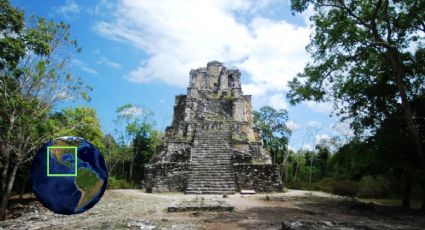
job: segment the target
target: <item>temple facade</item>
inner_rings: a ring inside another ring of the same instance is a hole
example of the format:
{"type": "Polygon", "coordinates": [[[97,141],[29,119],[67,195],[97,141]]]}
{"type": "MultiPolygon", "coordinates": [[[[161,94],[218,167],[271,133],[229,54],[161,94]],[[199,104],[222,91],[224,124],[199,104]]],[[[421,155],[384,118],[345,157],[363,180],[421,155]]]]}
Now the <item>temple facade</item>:
{"type": "Polygon", "coordinates": [[[166,128],[165,145],[159,147],[156,155],[145,169],[145,186],[147,192],[160,192],[179,191],[187,193],[214,194],[231,194],[244,189],[254,190],[258,192],[264,192],[281,191],[283,187],[280,172],[280,165],[271,164],[269,153],[264,149],[259,130],[254,127],[251,102],[251,96],[243,94],[240,81],[241,75],[238,69],[228,69],[220,62],[215,61],[207,63],[207,67],[190,70],[190,80],[186,95],[176,95],[172,125],[166,128]]]}

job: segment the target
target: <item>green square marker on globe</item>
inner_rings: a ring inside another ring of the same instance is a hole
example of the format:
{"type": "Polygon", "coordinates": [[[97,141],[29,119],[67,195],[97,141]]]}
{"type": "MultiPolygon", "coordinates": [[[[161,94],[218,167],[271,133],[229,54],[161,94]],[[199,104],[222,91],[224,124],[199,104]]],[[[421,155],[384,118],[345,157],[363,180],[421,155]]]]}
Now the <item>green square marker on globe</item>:
{"type": "Polygon", "coordinates": [[[78,167],[78,150],[76,146],[48,146],[47,149],[47,176],[52,177],[76,177],[78,172],[77,165],[78,167]],[[67,153],[63,151],[66,149],[72,149],[72,150],[74,157],[74,173],[50,173],[50,153],[53,153],[53,157],[62,164],[66,166],[71,167],[72,166],[70,162],[68,161],[62,161],[62,157],[61,155],[67,153]]]}

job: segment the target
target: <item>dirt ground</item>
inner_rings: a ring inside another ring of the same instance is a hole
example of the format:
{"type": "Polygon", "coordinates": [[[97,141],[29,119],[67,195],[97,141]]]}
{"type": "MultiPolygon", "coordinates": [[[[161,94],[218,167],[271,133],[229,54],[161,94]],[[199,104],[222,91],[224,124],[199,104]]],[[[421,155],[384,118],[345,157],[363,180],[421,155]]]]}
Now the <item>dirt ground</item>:
{"type": "Polygon", "coordinates": [[[56,214],[49,211],[34,199],[29,199],[26,204],[12,203],[10,215],[11,219],[0,222],[0,229],[156,229],[310,229],[425,229],[425,216],[417,212],[391,207],[363,203],[347,198],[335,196],[320,192],[312,192],[293,190],[283,193],[248,195],[230,195],[226,198],[216,195],[198,195],[206,200],[224,200],[236,209],[231,212],[219,212],[215,211],[205,212],[183,212],[171,213],[167,212],[167,207],[185,200],[195,199],[197,195],[186,195],[179,193],[149,194],[139,190],[108,190],[97,205],[85,213],[68,216],[56,214]]]}

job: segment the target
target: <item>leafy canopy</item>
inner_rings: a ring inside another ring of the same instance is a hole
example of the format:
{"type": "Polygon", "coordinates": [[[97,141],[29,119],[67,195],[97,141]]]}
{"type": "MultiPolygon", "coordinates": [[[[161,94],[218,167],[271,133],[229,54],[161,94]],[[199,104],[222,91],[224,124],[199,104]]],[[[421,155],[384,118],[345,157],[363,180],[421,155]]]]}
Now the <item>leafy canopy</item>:
{"type": "Polygon", "coordinates": [[[395,111],[400,105],[399,94],[395,78],[395,69],[390,57],[399,57],[401,65],[400,69],[406,72],[403,82],[406,86],[409,101],[416,95],[425,93],[425,49],[424,45],[425,37],[425,15],[423,11],[425,7],[425,0],[405,0],[401,1],[379,0],[292,0],[292,11],[301,12],[312,6],[314,13],[310,19],[314,24],[314,32],[311,38],[311,42],[307,48],[313,59],[300,74],[289,83],[291,89],[288,95],[291,103],[295,104],[305,100],[324,101],[333,101],[337,114],[345,118],[353,118],[353,127],[358,131],[365,127],[374,128],[382,119],[395,111]]]}

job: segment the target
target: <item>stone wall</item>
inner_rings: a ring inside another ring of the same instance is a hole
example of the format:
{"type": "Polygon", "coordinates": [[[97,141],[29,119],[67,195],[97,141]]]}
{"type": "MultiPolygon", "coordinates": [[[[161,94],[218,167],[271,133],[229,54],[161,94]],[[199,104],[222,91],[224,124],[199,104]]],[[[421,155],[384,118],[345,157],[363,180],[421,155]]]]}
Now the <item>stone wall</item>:
{"type": "Polygon", "coordinates": [[[283,187],[280,177],[280,165],[274,164],[275,165],[269,164],[240,164],[234,163],[235,176],[236,188],[237,191],[244,190],[254,190],[257,192],[278,192],[282,191],[283,187]]]}
{"type": "Polygon", "coordinates": [[[183,162],[175,163],[177,162],[168,162],[170,163],[165,163],[151,164],[145,167],[145,184],[146,192],[152,193],[169,192],[180,192],[185,191],[187,186],[187,182],[189,171],[189,163],[183,162]]]}

